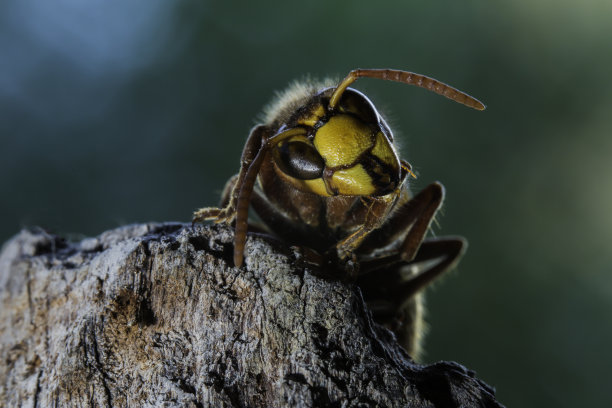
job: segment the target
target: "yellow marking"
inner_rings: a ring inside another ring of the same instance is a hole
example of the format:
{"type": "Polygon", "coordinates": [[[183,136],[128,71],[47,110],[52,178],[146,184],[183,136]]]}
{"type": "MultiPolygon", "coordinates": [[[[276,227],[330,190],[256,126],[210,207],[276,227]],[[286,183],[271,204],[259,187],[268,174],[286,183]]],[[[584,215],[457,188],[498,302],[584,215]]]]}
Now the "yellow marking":
{"type": "Polygon", "coordinates": [[[305,180],[302,181],[309,191],[314,193],[320,196],[331,196],[328,192],[323,179],[321,178],[317,178],[319,179],[305,180]]]}
{"type": "Polygon", "coordinates": [[[321,118],[325,115],[325,111],[324,107],[319,103],[311,112],[309,112],[308,116],[299,120],[298,119],[298,124],[307,126],[314,127],[321,118]]]}
{"type": "Polygon", "coordinates": [[[372,182],[372,180],[365,170],[362,165],[359,164],[347,169],[338,170],[334,172],[330,183],[333,188],[337,189],[340,195],[370,195],[374,193],[376,189],[372,182]]]}
{"type": "Polygon", "coordinates": [[[310,142],[306,136],[302,135],[294,135],[296,136],[292,136],[278,143],[279,146],[282,146],[282,144],[296,141],[303,142],[309,144],[310,144],[310,142]]]}
{"type": "Polygon", "coordinates": [[[332,196],[328,192],[324,180],[321,178],[309,180],[300,180],[290,176],[281,171],[275,164],[276,173],[283,181],[288,183],[300,191],[316,194],[320,196],[332,196]]]}
{"type": "Polygon", "coordinates": [[[351,116],[343,114],[333,116],[325,125],[318,129],[314,139],[314,146],[323,158],[328,167],[334,167],[353,164],[359,156],[371,146],[371,129],[357,119],[351,116]]]}
{"type": "Polygon", "coordinates": [[[376,157],[386,164],[392,167],[394,170],[399,168],[399,160],[397,155],[393,147],[385,136],[382,132],[378,132],[376,136],[376,141],[371,153],[376,157]]]}

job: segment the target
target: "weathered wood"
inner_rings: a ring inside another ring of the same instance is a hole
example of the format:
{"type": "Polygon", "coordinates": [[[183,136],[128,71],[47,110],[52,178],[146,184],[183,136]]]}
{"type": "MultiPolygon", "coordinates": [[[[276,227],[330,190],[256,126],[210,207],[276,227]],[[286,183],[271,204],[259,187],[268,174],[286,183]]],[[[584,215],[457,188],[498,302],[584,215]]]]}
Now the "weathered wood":
{"type": "Polygon", "coordinates": [[[413,364],[390,332],[374,324],[356,286],[320,277],[301,261],[298,252],[258,236],[248,238],[246,264],[240,269],[232,268],[232,230],[219,226],[194,228],[181,224],[149,224],[123,227],[73,244],[41,230],[24,230],[4,245],[0,258],[1,307],[0,316],[0,406],[48,407],[85,406],[180,407],[327,407],[387,407],[498,407],[493,390],[459,364],[443,362],[428,366],[413,364]]]}

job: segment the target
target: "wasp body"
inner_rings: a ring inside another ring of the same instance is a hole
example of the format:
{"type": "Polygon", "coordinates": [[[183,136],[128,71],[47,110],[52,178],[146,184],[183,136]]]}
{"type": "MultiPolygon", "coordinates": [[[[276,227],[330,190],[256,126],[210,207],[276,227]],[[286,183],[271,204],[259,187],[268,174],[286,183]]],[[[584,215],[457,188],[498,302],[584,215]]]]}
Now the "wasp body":
{"type": "Polygon", "coordinates": [[[269,229],[288,242],[308,248],[316,263],[349,269],[357,268],[356,279],[377,321],[395,332],[399,340],[414,358],[419,354],[422,329],[422,310],[419,292],[456,264],[467,244],[461,237],[425,238],[426,233],[445,196],[442,184],[433,183],[413,197],[407,187],[407,178],[414,175],[409,164],[398,157],[390,129],[367,96],[347,86],[362,76],[396,81],[423,87],[471,107],[482,110],[484,105],[468,95],[436,80],[418,74],[395,70],[353,70],[338,86],[305,84],[295,84],[269,108],[264,123],[252,129],[242,154],[240,171],[226,184],[220,208],[204,208],[194,212],[194,222],[210,220],[235,224],[234,264],[241,266],[248,223],[248,209],[250,204],[269,229]]]}

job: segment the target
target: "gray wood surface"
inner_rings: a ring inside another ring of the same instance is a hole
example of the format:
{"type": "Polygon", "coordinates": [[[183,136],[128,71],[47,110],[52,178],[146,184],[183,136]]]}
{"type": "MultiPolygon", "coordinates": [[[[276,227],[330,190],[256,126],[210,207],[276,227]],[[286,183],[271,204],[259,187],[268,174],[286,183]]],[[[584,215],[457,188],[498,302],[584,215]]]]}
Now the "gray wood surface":
{"type": "Polygon", "coordinates": [[[127,226],[72,243],[39,229],[23,230],[4,245],[0,257],[0,406],[47,407],[288,407],[498,407],[493,390],[458,363],[444,362],[426,366],[414,364],[389,332],[374,323],[356,286],[321,277],[300,260],[299,252],[263,237],[249,236],[245,264],[240,270],[231,266],[233,231],[222,226],[195,226],[168,223],[127,226]]]}

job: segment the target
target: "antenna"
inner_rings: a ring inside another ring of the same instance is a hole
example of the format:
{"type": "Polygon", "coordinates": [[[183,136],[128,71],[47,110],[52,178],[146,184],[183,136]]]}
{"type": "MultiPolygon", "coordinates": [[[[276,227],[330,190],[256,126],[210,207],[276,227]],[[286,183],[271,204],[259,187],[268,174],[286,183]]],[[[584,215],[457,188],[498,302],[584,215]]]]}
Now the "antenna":
{"type": "Polygon", "coordinates": [[[478,110],[483,110],[486,108],[484,104],[473,97],[451,86],[429,77],[411,72],[399,70],[385,69],[356,69],[351,71],[337,87],[331,97],[329,104],[329,109],[332,110],[336,107],[342,95],[348,86],[354,82],[359,78],[364,77],[394,81],[416,86],[427,89],[452,100],[478,110]]]}

